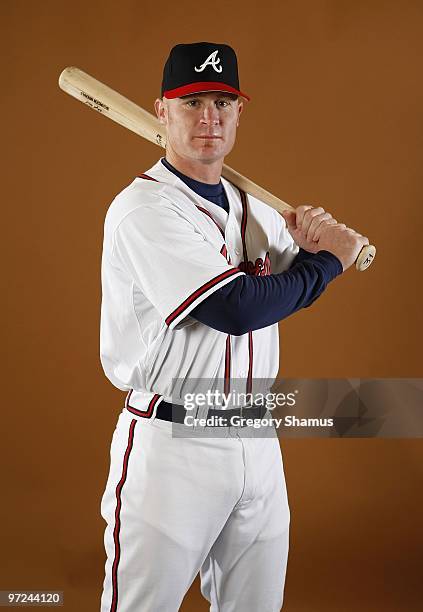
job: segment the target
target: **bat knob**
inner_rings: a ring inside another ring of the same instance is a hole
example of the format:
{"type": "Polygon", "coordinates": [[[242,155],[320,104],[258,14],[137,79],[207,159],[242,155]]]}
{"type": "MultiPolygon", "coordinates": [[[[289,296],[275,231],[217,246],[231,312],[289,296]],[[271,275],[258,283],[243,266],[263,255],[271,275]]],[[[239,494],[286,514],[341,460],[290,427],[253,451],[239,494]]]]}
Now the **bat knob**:
{"type": "Polygon", "coordinates": [[[356,260],[355,264],[358,271],[363,271],[367,269],[372,263],[376,254],[376,250],[375,246],[371,245],[365,245],[361,250],[356,260]]]}

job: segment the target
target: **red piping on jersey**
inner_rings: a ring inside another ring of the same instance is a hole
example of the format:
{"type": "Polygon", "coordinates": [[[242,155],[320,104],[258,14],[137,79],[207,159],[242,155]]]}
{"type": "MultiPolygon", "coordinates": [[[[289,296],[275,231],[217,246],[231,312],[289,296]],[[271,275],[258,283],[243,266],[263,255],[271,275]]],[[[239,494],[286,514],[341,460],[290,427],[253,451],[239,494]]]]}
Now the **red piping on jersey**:
{"type": "Polygon", "coordinates": [[[209,289],[221,281],[234,275],[240,272],[239,268],[232,268],[220,274],[203,285],[195,291],[166,318],[165,321],[168,326],[195,300],[209,289]]]}
{"type": "Polygon", "coordinates": [[[142,411],[132,406],[130,406],[129,401],[131,395],[133,391],[132,388],[126,399],[125,406],[128,411],[138,416],[145,418],[151,418],[154,408],[162,396],[155,394],[149,403],[146,411],[142,411]]]}
{"type": "Polygon", "coordinates": [[[249,331],[249,367],[247,379],[246,389],[246,393],[248,394],[252,392],[252,383],[253,361],[253,335],[251,331],[249,331]]]}
{"type": "MultiPolygon", "coordinates": [[[[244,260],[245,270],[248,270],[248,262],[249,262],[246,244],[246,230],[248,213],[247,204],[247,200],[246,193],[239,188],[241,199],[243,212],[242,213],[241,230],[241,234],[243,249],[244,260]]],[[[249,364],[246,387],[246,392],[251,394],[252,388],[253,357],[253,336],[252,331],[249,331],[248,345],[249,353],[249,364]]]]}
{"type": "Polygon", "coordinates": [[[244,191],[240,190],[243,213],[242,211],[241,230],[241,234],[243,249],[244,261],[247,271],[248,269],[248,256],[246,246],[246,242],[245,238],[248,214],[247,207],[246,195],[244,191]]]}
{"type": "Polygon", "coordinates": [[[131,389],[128,394],[125,400],[125,408],[127,408],[129,401],[130,398],[133,392],[133,389],[131,389]]]}
{"type": "Polygon", "coordinates": [[[231,366],[231,337],[229,334],[226,341],[225,360],[224,388],[225,395],[229,395],[230,388],[231,366]]]}
{"type": "MultiPolygon", "coordinates": [[[[202,212],[208,216],[215,224],[221,233],[224,240],[225,240],[225,233],[224,231],[217,222],[212,215],[208,210],[200,206],[196,205],[197,208],[202,212]]],[[[225,244],[224,243],[223,245],[220,252],[226,258],[227,262],[231,265],[231,259],[229,255],[229,258],[227,252],[227,248],[225,244]]]]}
{"type": "Polygon", "coordinates": [[[158,179],[155,179],[144,173],[140,175],[137,176],[140,178],[142,178],[153,181],[158,182],[160,182],[156,180],[158,179]]]}
{"type": "Polygon", "coordinates": [[[217,222],[212,215],[208,210],[198,205],[195,206],[202,212],[208,216],[215,224],[217,226],[223,237],[224,238],[225,238],[225,234],[224,231],[217,222]]]}
{"type": "Polygon", "coordinates": [[[115,548],[114,559],[112,569],[112,598],[110,612],[116,612],[118,603],[118,567],[121,554],[119,536],[120,538],[120,528],[121,524],[120,519],[120,514],[122,502],[121,495],[122,489],[127,477],[128,464],[133,445],[134,431],[137,422],[135,418],[131,422],[129,430],[128,441],[123,461],[123,465],[121,478],[116,488],[115,526],[114,527],[113,536],[115,548]]]}
{"type": "Polygon", "coordinates": [[[231,264],[231,260],[230,255],[228,258],[228,254],[227,249],[225,244],[224,243],[220,251],[220,252],[225,258],[229,264],[231,264]]]}

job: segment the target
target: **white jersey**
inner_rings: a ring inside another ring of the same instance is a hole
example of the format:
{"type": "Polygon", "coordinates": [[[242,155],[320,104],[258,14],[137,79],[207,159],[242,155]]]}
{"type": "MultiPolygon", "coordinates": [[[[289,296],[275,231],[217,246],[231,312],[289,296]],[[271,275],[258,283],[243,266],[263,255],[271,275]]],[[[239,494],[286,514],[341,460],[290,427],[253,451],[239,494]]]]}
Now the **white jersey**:
{"type": "Polygon", "coordinates": [[[286,229],[284,219],[273,209],[254,197],[245,194],[222,177],[222,181],[229,203],[229,214],[219,206],[197,194],[159,161],[155,165],[121,191],[110,205],[105,218],[102,263],[102,294],[100,344],[100,357],[105,374],[116,387],[128,392],[127,405],[137,414],[149,416],[161,400],[183,404],[174,384],[175,379],[207,379],[213,389],[213,381],[224,381],[224,392],[230,391],[231,379],[245,379],[246,392],[251,392],[253,378],[275,380],[279,367],[278,323],[236,337],[207,326],[189,316],[193,309],[216,290],[244,274],[262,275],[281,272],[289,268],[299,249],[286,229]]]}

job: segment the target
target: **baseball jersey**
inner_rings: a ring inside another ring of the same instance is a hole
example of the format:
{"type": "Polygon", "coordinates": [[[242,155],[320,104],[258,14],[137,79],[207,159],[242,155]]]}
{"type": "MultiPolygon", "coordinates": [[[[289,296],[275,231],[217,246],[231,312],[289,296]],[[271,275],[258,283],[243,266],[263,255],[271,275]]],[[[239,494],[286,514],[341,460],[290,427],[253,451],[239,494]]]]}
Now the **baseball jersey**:
{"type": "Polygon", "coordinates": [[[230,391],[231,378],[245,379],[246,392],[251,392],[254,378],[275,380],[279,367],[279,336],[277,323],[239,336],[233,336],[216,330],[190,317],[189,313],[208,296],[244,273],[262,275],[282,272],[289,268],[298,251],[282,217],[273,209],[256,198],[246,194],[221,177],[229,203],[229,212],[197,194],[159,161],[144,174],[137,177],[115,197],[107,212],[105,220],[101,270],[102,290],[100,337],[100,358],[105,374],[117,388],[130,392],[130,408],[140,414],[150,414],[161,400],[182,404],[183,386],[175,386],[175,381],[208,379],[210,387],[230,391]]]}

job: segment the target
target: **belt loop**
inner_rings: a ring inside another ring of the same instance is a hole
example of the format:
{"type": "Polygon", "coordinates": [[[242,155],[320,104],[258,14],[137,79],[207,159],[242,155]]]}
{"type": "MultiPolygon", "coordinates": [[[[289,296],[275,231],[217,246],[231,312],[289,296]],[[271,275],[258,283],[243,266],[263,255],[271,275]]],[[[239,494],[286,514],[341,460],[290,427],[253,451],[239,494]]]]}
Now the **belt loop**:
{"type": "MultiPolygon", "coordinates": [[[[197,406],[196,409],[196,418],[201,419],[207,419],[209,408],[206,404],[205,406],[197,406]]],[[[207,426],[202,426],[205,427],[207,426]]]]}

